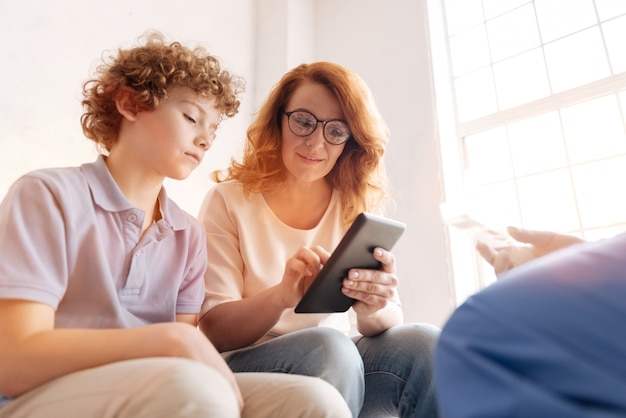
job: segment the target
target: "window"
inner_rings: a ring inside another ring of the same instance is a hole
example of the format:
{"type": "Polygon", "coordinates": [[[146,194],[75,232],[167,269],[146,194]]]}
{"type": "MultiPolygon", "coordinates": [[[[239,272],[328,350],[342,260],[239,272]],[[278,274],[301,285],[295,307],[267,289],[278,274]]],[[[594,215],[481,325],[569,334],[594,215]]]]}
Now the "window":
{"type": "MultiPolygon", "coordinates": [[[[626,177],[626,0],[430,0],[429,5],[435,83],[446,196],[444,206],[447,211],[466,212],[496,230],[509,225],[564,232],[592,240],[626,231],[626,197],[622,184],[626,177]]],[[[477,256],[473,242],[465,232],[449,227],[453,270],[457,287],[457,303],[495,279],[491,267],[477,256]]]]}

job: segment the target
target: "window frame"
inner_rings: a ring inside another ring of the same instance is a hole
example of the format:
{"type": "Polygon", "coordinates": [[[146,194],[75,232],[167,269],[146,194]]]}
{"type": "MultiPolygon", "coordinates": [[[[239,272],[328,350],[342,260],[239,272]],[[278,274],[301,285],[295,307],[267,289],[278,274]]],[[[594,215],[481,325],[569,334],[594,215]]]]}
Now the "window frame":
{"type": "MultiPolygon", "coordinates": [[[[626,72],[616,74],[561,92],[555,93],[539,99],[468,121],[459,121],[451,54],[450,42],[445,17],[445,0],[428,0],[429,33],[431,45],[432,75],[434,87],[436,123],[440,148],[444,193],[442,205],[451,197],[462,195],[466,189],[464,145],[464,137],[551,112],[607,95],[626,90],[626,72]]],[[[447,233],[449,260],[455,288],[454,303],[459,306],[467,297],[496,280],[493,270],[476,252],[474,240],[467,233],[448,226],[447,233]]],[[[542,42],[541,47],[547,44],[542,42]]]]}

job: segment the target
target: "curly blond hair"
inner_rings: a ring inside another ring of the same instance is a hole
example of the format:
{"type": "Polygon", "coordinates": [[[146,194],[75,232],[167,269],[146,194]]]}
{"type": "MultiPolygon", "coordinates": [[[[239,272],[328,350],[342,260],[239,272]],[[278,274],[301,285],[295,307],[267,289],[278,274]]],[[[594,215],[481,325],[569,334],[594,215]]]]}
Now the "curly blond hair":
{"type": "Polygon", "coordinates": [[[215,99],[216,107],[224,117],[233,117],[238,111],[240,103],[238,97],[245,87],[245,82],[240,78],[223,69],[218,58],[210,54],[202,47],[188,48],[178,42],[166,43],[162,34],[153,30],[143,36],[144,43],[129,49],[117,49],[117,55],[104,58],[102,63],[97,67],[95,76],[83,84],[83,97],[82,104],[85,110],[81,118],[81,123],[84,134],[96,143],[101,152],[109,152],[118,139],[122,117],[117,110],[115,102],[122,89],[131,89],[130,98],[138,110],[147,111],[153,110],[162,100],[166,99],[168,89],[173,86],[182,86],[192,88],[201,98],[215,99]]]}
{"type": "Polygon", "coordinates": [[[298,66],[285,74],[271,92],[247,131],[247,140],[241,162],[233,160],[227,170],[213,172],[213,179],[217,182],[233,179],[241,181],[246,191],[259,193],[279,189],[286,179],[286,170],[281,158],[281,122],[285,106],[299,86],[306,82],[315,82],[328,88],[338,100],[352,134],[331,172],[326,176],[327,180],[340,195],[344,224],[350,224],[361,211],[384,213],[387,203],[391,203],[383,158],[385,146],[389,139],[388,129],[378,110],[371,92],[363,80],[355,73],[337,64],[328,62],[317,62],[298,66]]]}

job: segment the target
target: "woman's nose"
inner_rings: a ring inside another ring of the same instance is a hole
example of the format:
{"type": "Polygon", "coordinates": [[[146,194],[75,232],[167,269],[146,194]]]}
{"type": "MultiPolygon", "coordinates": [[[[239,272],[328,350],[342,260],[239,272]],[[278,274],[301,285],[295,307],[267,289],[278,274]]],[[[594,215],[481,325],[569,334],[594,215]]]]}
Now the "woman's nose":
{"type": "Polygon", "coordinates": [[[324,143],[325,140],[323,134],[324,126],[319,124],[318,125],[314,131],[306,138],[306,145],[309,147],[316,147],[324,143]]]}

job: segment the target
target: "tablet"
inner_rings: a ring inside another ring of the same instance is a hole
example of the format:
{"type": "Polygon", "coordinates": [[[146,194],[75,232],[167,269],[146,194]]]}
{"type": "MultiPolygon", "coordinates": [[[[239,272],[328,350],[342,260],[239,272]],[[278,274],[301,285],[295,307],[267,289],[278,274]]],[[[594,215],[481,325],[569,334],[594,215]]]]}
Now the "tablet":
{"type": "Polygon", "coordinates": [[[295,309],[295,313],[321,313],[344,312],[356,301],[344,295],[341,290],[343,280],[351,268],[357,268],[376,269],[380,268],[380,262],[374,259],[372,253],[376,246],[390,251],[406,228],[406,224],[395,220],[364,212],[357,217],[306,292],[295,309]]]}

